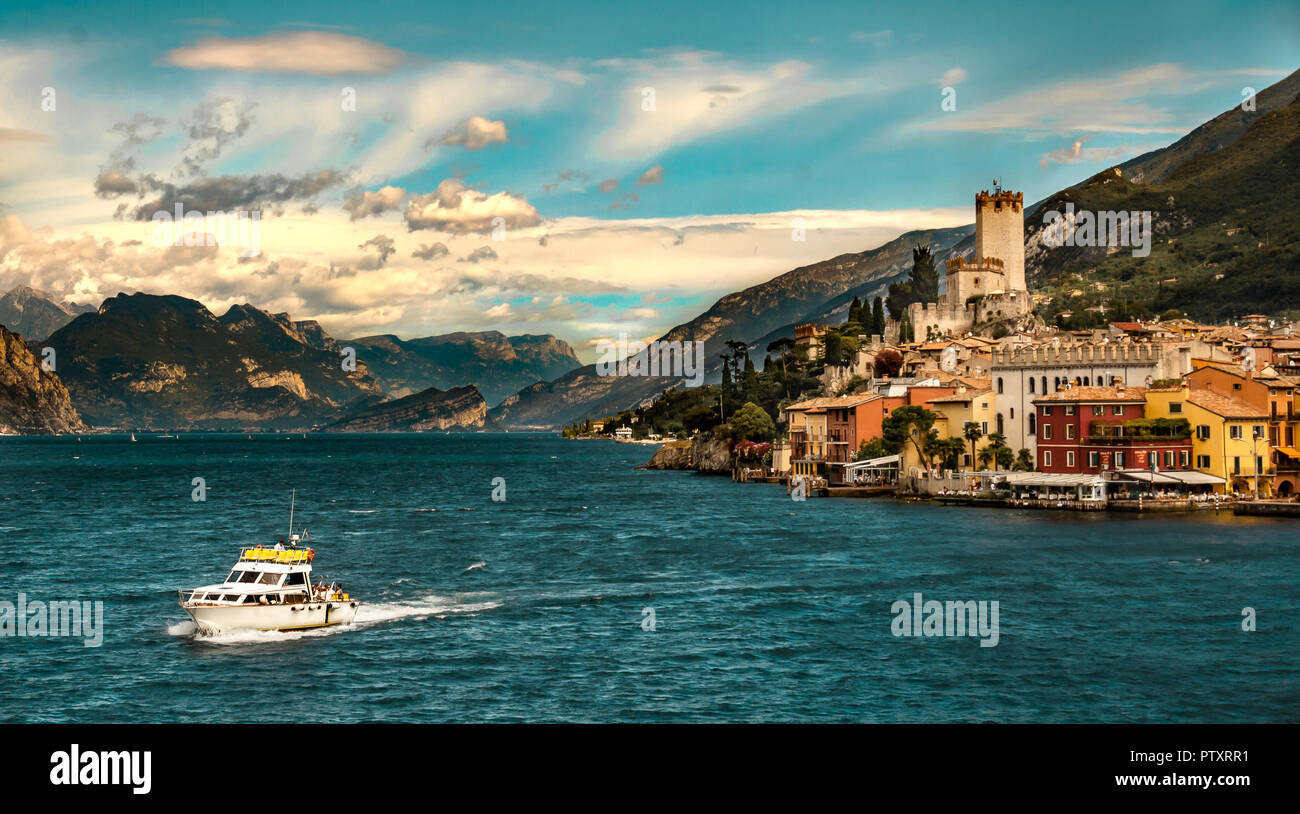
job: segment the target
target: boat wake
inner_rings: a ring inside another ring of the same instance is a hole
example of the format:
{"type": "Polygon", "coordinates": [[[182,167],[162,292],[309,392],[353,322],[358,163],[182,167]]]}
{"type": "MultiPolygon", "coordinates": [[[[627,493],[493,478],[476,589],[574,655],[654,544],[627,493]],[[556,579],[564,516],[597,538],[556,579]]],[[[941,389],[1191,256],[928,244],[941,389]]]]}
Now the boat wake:
{"type": "Polygon", "coordinates": [[[214,634],[200,633],[194,621],[186,620],[167,625],[166,631],[169,636],[189,638],[195,641],[217,645],[234,645],[255,643],[284,642],[331,635],[403,620],[419,621],[431,618],[442,619],[456,615],[477,613],[501,607],[501,602],[486,591],[445,595],[434,594],[408,601],[363,603],[351,624],[297,631],[232,630],[214,634]]]}

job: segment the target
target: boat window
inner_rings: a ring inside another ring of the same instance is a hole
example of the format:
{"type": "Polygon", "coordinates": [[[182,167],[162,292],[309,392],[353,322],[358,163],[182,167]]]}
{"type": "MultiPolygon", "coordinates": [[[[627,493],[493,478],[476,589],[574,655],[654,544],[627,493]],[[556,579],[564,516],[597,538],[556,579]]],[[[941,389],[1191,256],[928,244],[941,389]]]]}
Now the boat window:
{"type": "Polygon", "coordinates": [[[263,572],[258,582],[262,584],[269,584],[273,585],[278,584],[280,576],[281,575],[269,572],[263,572]]]}
{"type": "Polygon", "coordinates": [[[287,575],[285,583],[286,586],[295,585],[301,585],[306,584],[305,574],[302,572],[292,572],[287,575]]]}
{"type": "Polygon", "coordinates": [[[239,581],[240,575],[240,571],[232,571],[231,573],[225,582],[228,583],[235,583],[239,581]]]}
{"type": "Polygon", "coordinates": [[[251,571],[244,571],[240,581],[247,583],[256,583],[258,580],[258,572],[249,570],[251,571]]]}

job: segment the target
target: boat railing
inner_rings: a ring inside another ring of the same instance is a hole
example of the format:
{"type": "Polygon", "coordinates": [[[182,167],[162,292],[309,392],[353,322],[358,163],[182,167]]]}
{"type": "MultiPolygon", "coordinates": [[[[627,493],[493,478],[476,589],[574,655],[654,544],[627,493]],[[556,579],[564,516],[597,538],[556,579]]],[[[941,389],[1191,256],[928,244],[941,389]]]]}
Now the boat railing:
{"type": "Polygon", "coordinates": [[[264,562],[282,564],[303,564],[310,563],[314,558],[314,550],[310,548],[302,549],[295,548],[291,549],[280,550],[260,547],[243,548],[239,558],[239,562],[264,562]]]}

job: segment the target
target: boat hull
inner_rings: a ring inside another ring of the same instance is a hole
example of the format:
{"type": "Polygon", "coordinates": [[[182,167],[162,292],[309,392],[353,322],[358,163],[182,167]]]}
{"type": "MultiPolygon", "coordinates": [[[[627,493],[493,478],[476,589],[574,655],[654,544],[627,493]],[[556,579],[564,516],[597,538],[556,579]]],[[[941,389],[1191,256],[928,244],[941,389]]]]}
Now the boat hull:
{"type": "Polygon", "coordinates": [[[201,633],[210,634],[239,630],[282,631],[303,630],[349,624],[353,621],[361,602],[354,600],[328,602],[320,601],[288,605],[181,605],[195,623],[201,633]]]}

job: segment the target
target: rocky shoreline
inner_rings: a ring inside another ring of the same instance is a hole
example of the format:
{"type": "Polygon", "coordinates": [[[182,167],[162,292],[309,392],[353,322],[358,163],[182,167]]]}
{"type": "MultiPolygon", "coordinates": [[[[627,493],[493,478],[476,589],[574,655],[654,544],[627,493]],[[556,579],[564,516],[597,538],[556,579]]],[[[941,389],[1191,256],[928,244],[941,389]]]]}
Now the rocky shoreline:
{"type": "Polygon", "coordinates": [[[688,440],[672,441],[666,442],[656,451],[649,462],[640,468],[652,470],[671,470],[694,471],[706,474],[730,475],[734,467],[733,456],[725,440],[695,438],[688,440]]]}

